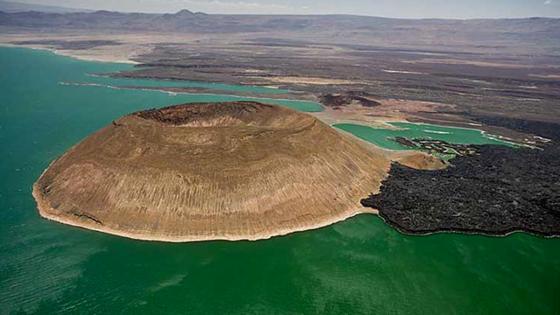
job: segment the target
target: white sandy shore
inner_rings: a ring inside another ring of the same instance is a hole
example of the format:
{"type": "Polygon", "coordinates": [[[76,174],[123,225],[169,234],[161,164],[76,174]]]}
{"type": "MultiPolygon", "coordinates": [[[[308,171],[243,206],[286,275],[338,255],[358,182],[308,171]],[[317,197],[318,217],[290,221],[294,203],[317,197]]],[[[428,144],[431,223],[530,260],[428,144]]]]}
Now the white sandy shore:
{"type": "Polygon", "coordinates": [[[205,37],[204,35],[183,33],[160,33],[156,32],[138,33],[107,33],[75,31],[66,31],[62,33],[44,33],[38,32],[12,33],[0,34],[0,45],[4,46],[19,47],[23,47],[48,50],[58,54],[83,60],[101,62],[109,62],[137,64],[135,59],[144,54],[151,52],[157,44],[170,42],[188,44],[205,37]],[[48,44],[48,41],[70,42],[83,41],[101,41],[113,41],[119,45],[104,45],[98,46],[88,49],[55,49],[53,45],[48,44]],[[37,42],[33,45],[21,45],[17,43],[28,41],[37,42]],[[40,42],[45,40],[45,45],[40,42]]]}
{"type": "Polygon", "coordinates": [[[120,63],[135,64],[139,64],[138,62],[128,59],[122,59],[122,56],[117,56],[113,54],[108,53],[104,54],[88,54],[81,52],[78,50],[59,50],[43,45],[20,45],[5,43],[0,42],[0,47],[26,48],[30,49],[41,50],[49,51],[58,55],[69,57],[80,60],[86,61],[101,62],[120,63]]]}

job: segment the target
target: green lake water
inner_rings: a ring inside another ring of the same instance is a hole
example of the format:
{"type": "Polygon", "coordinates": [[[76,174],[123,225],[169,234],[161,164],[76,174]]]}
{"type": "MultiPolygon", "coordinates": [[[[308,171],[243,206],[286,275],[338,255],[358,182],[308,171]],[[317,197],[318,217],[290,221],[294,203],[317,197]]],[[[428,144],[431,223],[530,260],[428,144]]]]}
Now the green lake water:
{"type": "Polygon", "coordinates": [[[480,145],[487,144],[512,146],[512,144],[498,139],[475,129],[459,128],[427,124],[422,124],[403,122],[389,122],[389,128],[374,128],[362,125],[350,124],[335,124],[334,127],[353,134],[358,137],[374,144],[380,147],[392,150],[410,150],[410,148],[392,140],[396,137],[415,138],[441,140],[455,144],[475,144],[480,145]]]}
{"type": "MultiPolygon", "coordinates": [[[[212,95],[173,95],[155,91],[123,90],[97,86],[64,85],[59,82],[86,82],[104,85],[135,85],[134,80],[112,79],[87,75],[128,69],[128,65],[79,61],[42,51],[0,47],[0,314],[23,313],[54,314],[431,314],[560,314],[560,239],[546,239],[519,233],[503,238],[449,234],[426,236],[405,236],[395,231],[373,215],[362,215],[325,228],[257,242],[227,242],[223,241],[177,244],[137,241],[71,227],[41,219],[37,213],[31,193],[32,184],[51,161],[87,135],[126,113],[147,108],[185,102],[234,100],[244,98],[212,95]]],[[[310,102],[263,100],[305,111],[320,111],[320,105],[310,102]]],[[[253,87],[221,86],[186,81],[206,88],[247,90],[253,87]]],[[[147,86],[181,85],[181,82],[141,81],[147,86]]]]}

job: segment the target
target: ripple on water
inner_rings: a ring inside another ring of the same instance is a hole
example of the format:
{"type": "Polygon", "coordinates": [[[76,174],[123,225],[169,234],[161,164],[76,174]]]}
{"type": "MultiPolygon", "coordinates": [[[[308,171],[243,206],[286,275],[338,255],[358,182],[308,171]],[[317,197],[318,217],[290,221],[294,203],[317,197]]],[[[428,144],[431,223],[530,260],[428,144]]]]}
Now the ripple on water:
{"type": "Polygon", "coordinates": [[[83,246],[83,238],[73,233],[72,228],[65,228],[57,224],[41,220],[36,217],[30,217],[28,222],[12,227],[11,231],[12,239],[3,242],[2,250],[10,255],[2,255],[0,262],[1,277],[0,286],[0,302],[3,311],[9,312],[19,310],[30,312],[34,311],[42,301],[59,299],[64,292],[76,286],[76,281],[81,275],[83,270],[82,265],[90,256],[102,250],[90,241],[87,246],[83,246]]]}

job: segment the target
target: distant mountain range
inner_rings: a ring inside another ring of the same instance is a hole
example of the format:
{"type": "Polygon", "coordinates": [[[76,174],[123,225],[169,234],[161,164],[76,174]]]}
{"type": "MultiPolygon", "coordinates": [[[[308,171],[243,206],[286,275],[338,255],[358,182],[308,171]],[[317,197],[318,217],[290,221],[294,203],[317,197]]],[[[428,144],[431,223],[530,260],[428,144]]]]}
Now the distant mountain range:
{"type": "Polygon", "coordinates": [[[362,16],[342,15],[226,15],[195,13],[188,10],[183,10],[173,14],[126,13],[106,11],[58,13],[48,12],[0,12],[0,25],[8,26],[81,29],[106,29],[140,31],[185,31],[208,32],[246,32],[269,31],[324,31],[333,30],[365,32],[390,31],[403,33],[435,29],[439,32],[458,32],[462,33],[472,31],[479,33],[500,33],[506,36],[514,37],[529,34],[533,36],[551,36],[560,34],[560,19],[548,18],[458,20],[430,19],[398,19],[362,16]]]}
{"type": "Polygon", "coordinates": [[[46,5],[36,4],[24,3],[5,1],[0,1],[0,11],[11,13],[18,12],[35,11],[39,12],[54,13],[59,13],[82,12],[92,12],[92,10],[80,9],[63,7],[46,5]]]}
{"type": "Polygon", "coordinates": [[[484,19],[460,20],[432,19],[399,19],[363,16],[343,15],[238,15],[208,14],[186,10],[171,14],[127,13],[106,11],[58,13],[30,11],[22,12],[0,12],[0,27],[4,29],[16,28],[28,31],[55,32],[73,31],[96,32],[155,32],[170,33],[255,34],[260,44],[278,45],[281,38],[283,45],[299,46],[313,42],[332,43],[351,45],[353,49],[368,51],[373,46],[422,48],[426,49],[435,48],[457,51],[476,51],[531,54],[535,53],[556,55],[560,47],[560,18],[484,19]]]}

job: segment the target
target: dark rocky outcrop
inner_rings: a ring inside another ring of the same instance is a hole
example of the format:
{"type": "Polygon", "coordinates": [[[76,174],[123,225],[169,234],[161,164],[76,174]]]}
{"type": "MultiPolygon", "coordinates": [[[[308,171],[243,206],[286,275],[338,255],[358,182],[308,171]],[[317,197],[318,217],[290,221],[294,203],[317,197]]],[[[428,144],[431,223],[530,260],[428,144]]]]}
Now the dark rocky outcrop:
{"type": "Polygon", "coordinates": [[[426,139],[411,139],[404,137],[396,137],[394,141],[404,146],[414,149],[426,152],[432,154],[444,155],[448,155],[452,157],[459,155],[460,156],[468,156],[473,155],[477,153],[476,148],[470,145],[458,144],[453,144],[442,140],[426,139]]]}
{"type": "Polygon", "coordinates": [[[479,154],[468,156],[459,156],[452,161],[453,165],[446,169],[434,171],[418,171],[396,163],[391,166],[390,176],[384,181],[380,194],[370,196],[362,200],[362,205],[379,209],[380,215],[386,222],[405,233],[418,234],[447,231],[501,235],[516,231],[523,231],[545,236],[560,236],[560,149],[559,140],[560,126],[500,118],[501,124],[517,130],[539,134],[552,138],[552,142],[539,149],[516,149],[494,145],[473,146],[479,154]]]}
{"type": "Polygon", "coordinates": [[[226,120],[240,122],[244,121],[248,124],[256,124],[250,120],[258,113],[260,114],[269,113],[275,110],[275,106],[254,102],[244,101],[246,102],[235,102],[212,104],[205,104],[201,107],[201,103],[192,103],[193,106],[176,105],[158,109],[152,109],[138,112],[134,114],[145,119],[154,120],[165,124],[176,125],[181,125],[185,124],[216,121],[220,121],[220,124],[227,125],[226,120]]]}
{"type": "Polygon", "coordinates": [[[382,104],[370,98],[373,97],[367,93],[358,91],[350,91],[338,94],[324,94],[320,96],[321,103],[328,107],[336,108],[343,107],[349,105],[353,103],[358,103],[362,106],[367,107],[374,107],[382,104]]]}

